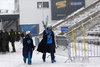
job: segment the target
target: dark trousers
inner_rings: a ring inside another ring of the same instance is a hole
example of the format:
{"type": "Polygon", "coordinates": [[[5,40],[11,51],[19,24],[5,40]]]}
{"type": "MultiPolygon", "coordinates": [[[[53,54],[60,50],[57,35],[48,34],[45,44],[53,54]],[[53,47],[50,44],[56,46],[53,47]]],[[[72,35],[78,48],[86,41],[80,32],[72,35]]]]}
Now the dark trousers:
{"type": "Polygon", "coordinates": [[[6,50],[7,49],[6,51],[10,52],[9,51],[9,42],[7,42],[6,50]]]}
{"type": "Polygon", "coordinates": [[[15,49],[14,42],[11,42],[13,49],[14,53],[16,50],[15,49]]]}
{"type": "MultiPolygon", "coordinates": [[[[54,60],[55,58],[54,53],[51,53],[51,60],[54,60]]],[[[45,54],[44,52],[42,57],[44,61],[46,57],[46,53],[45,54]]]]}
{"type": "Polygon", "coordinates": [[[0,40],[0,52],[2,52],[2,42],[0,40]]]}
{"type": "Polygon", "coordinates": [[[6,52],[7,48],[6,50],[7,43],[4,41],[3,40],[2,45],[3,52],[6,52]]]}
{"type": "Polygon", "coordinates": [[[46,57],[46,51],[47,53],[49,51],[51,55],[51,60],[54,60],[55,59],[54,52],[54,48],[53,44],[47,44],[46,48],[45,52],[46,50],[45,54],[44,52],[42,58],[44,61],[46,57]]]}

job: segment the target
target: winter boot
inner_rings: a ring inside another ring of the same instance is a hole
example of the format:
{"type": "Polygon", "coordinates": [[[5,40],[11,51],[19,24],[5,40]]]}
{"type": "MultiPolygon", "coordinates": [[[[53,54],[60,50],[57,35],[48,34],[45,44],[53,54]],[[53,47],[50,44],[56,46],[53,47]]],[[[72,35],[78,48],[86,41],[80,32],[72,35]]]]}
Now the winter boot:
{"type": "Polygon", "coordinates": [[[55,60],[50,61],[53,63],[57,61],[55,60]]]}
{"type": "Polygon", "coordinates": [[[23,59],[24,63],[26,63],[26,58],[23,59]]]}
{"type": "Polygon", "coordinates": [[[31,61],[28,61],[28,65],[31,65],[31,61]]]}
{"type": "Polygon", "coordinates": [[[47,62],[44,60],[43,58],[43,62],[47,62]]]}

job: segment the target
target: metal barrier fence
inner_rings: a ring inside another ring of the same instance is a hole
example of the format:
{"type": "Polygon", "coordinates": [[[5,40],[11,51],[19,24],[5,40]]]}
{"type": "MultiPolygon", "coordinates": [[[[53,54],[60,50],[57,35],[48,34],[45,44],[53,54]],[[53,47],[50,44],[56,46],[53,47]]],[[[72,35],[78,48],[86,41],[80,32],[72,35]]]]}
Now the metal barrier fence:
{"type": "MultiPolygon", "coordinates": [[[[86,47],[86,56],[89,57],[100,57],[100,52],[99,54],[100,48],[100,46],[99,45],[89,44],[87,42],[86,47]]],[[[84,43],[77,43],[76,46],[76,56],[80,57],[81,58],[85,56],[84,49],[84,43]]],[[[75,54],[74,47],[73,43],[70,43],[71,47],[70,46],[71,50],[71,58],[75,57],[75,54]]]]}
{"type": "MultiPolygon", "coordinates": [[[[84,43],[88,41],[85,41],[85,32],[84,32],[84,27],[83,27],[83,37],[82,40],[80,41],[80,43],[78,42],[78,40],[75,41],[75,39],[74,39],[74,32],[72,28],[72,36],[73,36],[73,42],[69,43],[69,45],[68,45],[68,57],[70,58],[68,60],[73,60],[73,61],[77,61],[80,62],[80,58],[83,58],[83,60],[82,61],[84,61],[84,59],[87,60],[86,62],[89,61],[89,57],[100,57],[100,45],[99,44],[97,45],[92,42],[90,45],[89,43],[84,43]],[[84,40],[82,41],[82,40],[84,40]],[[77,42],[75,43],[75,42],[77,42]],[[93,43],[93,44],[92,43],[93,43]]],[[[95,40],[95,39],[89,39],[90,42],[91,40],[95,42],[95,41],[98,42],[99,41],[100,42],[100,39],[99,40],[95,40]]],[[[78,38],[77,38],[78,39],[78,38]]]]}
{"type": "MultiPolygon", "coordinates": [[[[67,62],[69,60],[73,61],[76,59],[74,58],[80,59],[86,57],[88,57],[84,59],[87,60],[88,60],[89,57],[100,57],[100,45],[98,44],[99,45],[94,44],[94,42],[98,41],[97,42],[99,41],[100,42],[99,38],[98,40],[95,40],[95,38],[93,39],[88,39],[88,42],[86,37],[84,40],[85,35],[83,38],[84,39],[79,40],[78,38],[74,41],[77,43],[72,42],[68,43],[67,38],[68,37],[62,36],[56,36],[55,40],[57,45],[58,46],[56,50],[56,54],[54,55],[65,56],[63,57],[68,57],[68,59],[64,62],[67,62]],[[91,41],[92,43],[90,43],[91,41]],[[85,43],[86,42],[88,43],[85,43]]],[[[39,43],[39,38],[37,37],[35,37],[35,44],[38,45],[39,43]]],[[[49,54],[48,58],[50,56],[49,54]]]]}

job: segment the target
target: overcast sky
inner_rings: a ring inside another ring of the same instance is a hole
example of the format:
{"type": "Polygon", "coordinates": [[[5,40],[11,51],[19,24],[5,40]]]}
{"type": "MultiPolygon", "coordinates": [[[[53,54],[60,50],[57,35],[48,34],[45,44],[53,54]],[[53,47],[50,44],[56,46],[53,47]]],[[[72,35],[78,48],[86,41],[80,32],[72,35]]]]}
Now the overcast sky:
{"type": "Polygon", "coordinates": [[[0,9],[9,9],[9,8],[13,9],[12,4],[13,6],[14,0],[0,0],[0,9]]]}

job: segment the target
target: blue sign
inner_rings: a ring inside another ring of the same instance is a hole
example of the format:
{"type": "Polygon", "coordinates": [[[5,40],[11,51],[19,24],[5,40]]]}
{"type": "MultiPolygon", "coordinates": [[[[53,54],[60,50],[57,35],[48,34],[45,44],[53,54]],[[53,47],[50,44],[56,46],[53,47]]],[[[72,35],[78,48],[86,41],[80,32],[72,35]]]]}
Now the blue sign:
{"type": "Polygon", "coordinates": [[[61,32],[68,32],[68,27],[61,27],[61,32]]]}

